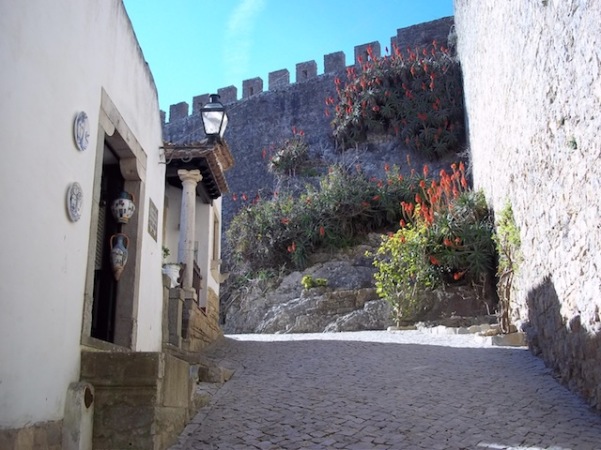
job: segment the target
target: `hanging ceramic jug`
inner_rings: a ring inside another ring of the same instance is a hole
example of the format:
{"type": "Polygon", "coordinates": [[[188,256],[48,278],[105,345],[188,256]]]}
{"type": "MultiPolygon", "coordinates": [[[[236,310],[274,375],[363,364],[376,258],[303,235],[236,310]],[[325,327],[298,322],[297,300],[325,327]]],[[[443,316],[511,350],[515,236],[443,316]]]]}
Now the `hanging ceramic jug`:
{"type": "Polygon", "coordinates": [[[135,210],[134,196],[126,191],[122,191],[119,197],[112,202],[111,207],[111,211],[114,217],[118,222],[123,224],[127,224],[129,220],[134,214],[135,210]]]}
{"type": "Polygon", "coordinates": [[[125,234],[117,233],[110,237],[110,245],[111,249],[110,256],[111,265],[115,279],[115,280],[119,281],[121,275],[127,262],[128,256],[128,251],[129,239],[125,234]]]}

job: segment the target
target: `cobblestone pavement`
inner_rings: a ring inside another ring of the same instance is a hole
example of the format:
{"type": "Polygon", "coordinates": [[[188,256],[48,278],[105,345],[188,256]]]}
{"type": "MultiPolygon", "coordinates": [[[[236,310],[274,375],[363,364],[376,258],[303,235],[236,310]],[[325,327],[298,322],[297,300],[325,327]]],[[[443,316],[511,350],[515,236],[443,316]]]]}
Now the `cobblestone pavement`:
{"type": "Polygon", "coordinates": [[[183,433],[173,450],[210,449],[441,449],[601,449],[601,416],[556,381],[541,361],[525,349],[492,347],[470,335],[437,336],[418,331],[380,332],[292,335],[232,335],[212,350],[212,356],[237,366],[236,374],[214,395],[212,405],[203,408],[183,433]]]}

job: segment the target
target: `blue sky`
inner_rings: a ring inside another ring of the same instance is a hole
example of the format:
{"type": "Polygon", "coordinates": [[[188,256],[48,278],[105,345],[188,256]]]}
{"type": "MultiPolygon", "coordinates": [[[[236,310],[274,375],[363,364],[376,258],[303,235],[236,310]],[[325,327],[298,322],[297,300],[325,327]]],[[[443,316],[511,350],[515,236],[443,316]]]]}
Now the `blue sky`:
{"type": "Polygon", "coordinates": [[[193,96],[209,93],[216,93],[218,89],[232,85],[238,87],[238,99],[242,94],[242,80],[261,77],[267,90],[269,72],[284,69],[289,69],[291,82],[295,82],[295,68],[297,63],[316,60],[319,74],[323,73],[323,55],[340,51],[345,52],[347,65],[352,63],[354,46],[374,41],[380,42],[383,53],[397,29],[447,16],[453,15],[453,0],[202,0],[124,0],[125,6],[158,88],[160,108],[168,112],[170,105],[184,101],[191,105],[193,96]]]}

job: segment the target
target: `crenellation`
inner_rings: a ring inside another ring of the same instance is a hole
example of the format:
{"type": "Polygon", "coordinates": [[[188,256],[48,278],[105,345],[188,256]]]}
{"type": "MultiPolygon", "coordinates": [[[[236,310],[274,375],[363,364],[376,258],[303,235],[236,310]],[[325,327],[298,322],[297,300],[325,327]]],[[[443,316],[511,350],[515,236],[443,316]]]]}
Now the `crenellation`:
{"type": "Polygon", "coordinates": [[[219,89],[217,93],[220,95],[221,101],[224,104],[228,104],[233,103],[237,101],[237,88],[233,85],[227,87],[219,89]]]}
{"type": "Polygon", "coordinates": [[[187,102],[181,102],[170,106],[169,117],[169,121],[179,120],[188,116],[189,106],[187,102]]]}
{"type": "Polygon", "coordinates": [[[449,33],[454,23],[454,19],[452,16],[443,18],[427,23],[402,28],[397,30],[397,35],[391,39],[392,46],[395,46],[404,51],[408,48],[420,47],[432,44],[433,40],[446,47],[449,33]]]}
{"type": "Polygon", "coordinates": [[[340,51],[338,52],[331,53],[324,56],[324,73],[330,73],[345,70],[346,66],[346,57],[344,52],[340,51]]]}
{"type": "Polygon", "coordinates": [[[290,72],[286,69],[282,69],[276,71],[270,72],[268,76],[268,90],[272,90],[288,86],[290,83],[290,72]]]}
{"type": "Polygon", "coordinates": [[[196,115],[200,113],[200,109],[206,104],[209,102],[209,94],[204,94],[197,96],[193,97],[192,108],[192,115],[196,115]]]}
{"type": "Polygon", "coordinates": [[[295,81],[298,83],[313,78],[317,76],[317,63],[313,60],[296,64],[296,77],[295,81]]]}
{"type": "MultiPolygon", "coordinates": [[[[442,45],[447,45],[447,39],[453,23],[453,17],[448,17],[396,30],[396,35],[390,38],[390,48],[386,47],[386,54],[392,53],[394,46],[404,50],[408,47],[414,48],[417,46],[430,45],[434,39],[442,45]]],[[[238,89],[234,86],[225,87],[218,90],[222,103],[229,104],[246,100],[264,91],[263,78],[258,77],[244,80],[242,84],[242,97],[238,100],[238,89]]],[[[347,67],[345,52],[340,51],[324,55],[324,70],[322,75],[337,73],[343,73],[347,67]]],[[[268,73],[268,91],[280,90],[292,85],[290,81],[290,73],[288,69],[282,69],[268,73]]],[[[296,63],[296,73],[295,83],[300,83],[319,77],[315,60],[296,63]]],[[[375,41],[354,47],[354,65],[358,65],[359,57],[364,62],[368,60],[368,49],[371,45],[375,57],[381,57],[381,46],[379,42],[375,41]]],[[[169,122],[188,117],[188,105],[185,101],[170,107],[169,122]]],[[[196,115],[202,106],[208,102],[208,93],[192,98],[192,115],[196,115]]]]}
{"type": "Polygon", "coordinates": [[[249,79],[243,81],[243,99],[247,99],[262,92],[263,92],[263,80],[259,76],[255,78],[249,79]]]}
{"type": "Polygon", "coordinates": [[[368,61],[369,57],[368,53],[368,49],[371,47],[374,56],[378,58],[381,56],[381,50],[380,43],[376,41],[360,45],[354,47],[354,64],[357,66],[368,61]]]}

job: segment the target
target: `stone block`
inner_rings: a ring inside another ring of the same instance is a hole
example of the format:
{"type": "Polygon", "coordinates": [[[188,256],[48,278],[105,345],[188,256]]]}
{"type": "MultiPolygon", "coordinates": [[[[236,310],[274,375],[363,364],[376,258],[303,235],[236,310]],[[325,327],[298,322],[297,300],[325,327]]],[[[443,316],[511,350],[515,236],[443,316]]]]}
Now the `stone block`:
{"type": "Polygon", "coordinates": [[[179,348],[181,347],[182,331],[182,322],[184,301],[181,297],[169,298],[168,315],[168,342],[173,345],[179,348]]]}
{"type": "Polygon", "coordinates": [[[281,69],[281,70],[270,72],[268,78],[268,90],[274,90],[278,88],[287,87],[290,83],[290,75],[288,69],[281,69]]]}
{"type": "Polygon", "coordinates": [[[514,332],[516,333],[502,334],[491,336],[491,344],[495,346],[509,346],[513,347],[526,346],[527,344],[525,334],[521,332],[514,332]]]}
{"type": "Polygon", "coordinates": [[[218,95],[220,95],[221,102],[225,105],[231,103],[238,101],[237,100],[237,89],[234,85],[226,87],[219,89],[218,90],[218,95]]]}
{"type": "Polygon", "coordinates": [[[324,73],[328,73],[341,71],[345,70],[346,66],[346,58],[344,52],[340,51],[340,52],[331,53],[324,56],[324,73]]]}
{"type": "Polygon", "coordinates": [[[190,387],[189,364],[185,361],[168,354],[165,354],[164,374],[161,391],[162,397],[160,401],[162,406],[169,407],[188,408],[188,403],[190,399],[190,387]]]}
{"type": "Polygon", "coordinates": [[[81,361],[81,380],[90,382],[94,387],[105,386],[155,386],[159,374],[161,353],[152,352],[91,352],[83,351],[81,361]]]}
{"type": "Polygon", "coordinates": [[[209,94],[204,94],[197,96],[193,97],[192,108],[192,115],[196,115],[200,114],[200,109],[209,102],[209,94]]]}
{"type": "Polygon", "coordinates": [[[254,95],[256,95],[263,92],[263,80],[259,77],[254,78],[243,81],[243,99],[247,99],[254,95]]]}
{"type": "Polygon", "coordinates": [[[364,64],[368,61],[369,57],[368,53],[368,49],[370,46],[375,57],[381,57],[380,43],[376,41],[372,42],[360,45],[354,47],[354,56],[355,60],[354,62],[356,66],[361,65],[359,64],[364,64]]]}
{"type": "Polygon", "coordinates": [[[296,82],[298,83],[313,78],[317,76],[317,65],[315,61],[309,61],[296,64],[296,82]]]}
{"type": "Polygon", "coordinates": [[[188,116],[189,106],[187,102],[181,102],[170,106],[169,117],[169,121],[171,122],[185,118],[188,116]]]}

